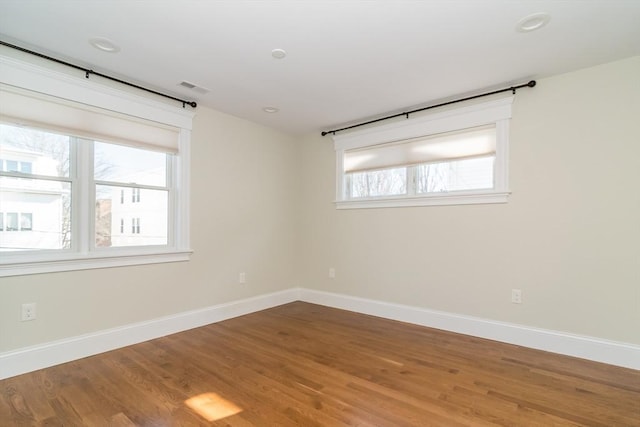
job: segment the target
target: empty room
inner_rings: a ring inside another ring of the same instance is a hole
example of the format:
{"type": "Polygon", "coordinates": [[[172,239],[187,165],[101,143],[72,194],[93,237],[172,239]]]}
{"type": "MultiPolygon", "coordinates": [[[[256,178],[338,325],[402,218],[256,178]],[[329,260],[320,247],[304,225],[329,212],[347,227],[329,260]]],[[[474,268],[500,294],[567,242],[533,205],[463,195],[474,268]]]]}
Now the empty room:
{"type": "Polygon", "coordinates": [[[636,0],[0,0],[0,426],[640,426],[640,5],[636,0]]]}

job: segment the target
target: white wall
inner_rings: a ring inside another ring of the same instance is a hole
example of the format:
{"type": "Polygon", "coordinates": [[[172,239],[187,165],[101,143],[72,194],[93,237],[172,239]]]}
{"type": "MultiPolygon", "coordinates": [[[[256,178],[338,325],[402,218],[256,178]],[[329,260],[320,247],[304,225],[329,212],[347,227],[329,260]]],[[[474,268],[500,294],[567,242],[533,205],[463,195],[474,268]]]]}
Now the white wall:
{"type": "Polygon", "coordinates": [[[510,140],[510,186],[512,193],[508,204],[336,211],[332,203],[335,197],[335,158],[332,139],[313,134],[303,141],[302,163],[305,173],[300,232],[304,234],[298,258],[304,273],[300,282],[308,288],[612,340],[640,344],[640,134],[640,57],[540,80],[534,89],[522,90],[515,97],[510,140]],[[511,304],[511,288],[523,289],[523,305],[511,304]],[[336,267],[336,280],[328,279],[328,267],[336,267]]]}
{"type": "Polygon", "coordinates": [[[291,137],[270,129],[202,107],[197,108],[192,137],[191,182],[191,242],[194,253],[190,262],[2,278],[0,282],[0,353],[33,345],[156,318],[297,286],[291,261],[294,255],[296,202],[296,141],[291,137]],[[21,303],[37,302],[37,319],[29,322],[20,322],[21,303]],[[247,282],[244,286],[237,283],[239,271],[247,272],[247,282]]]}

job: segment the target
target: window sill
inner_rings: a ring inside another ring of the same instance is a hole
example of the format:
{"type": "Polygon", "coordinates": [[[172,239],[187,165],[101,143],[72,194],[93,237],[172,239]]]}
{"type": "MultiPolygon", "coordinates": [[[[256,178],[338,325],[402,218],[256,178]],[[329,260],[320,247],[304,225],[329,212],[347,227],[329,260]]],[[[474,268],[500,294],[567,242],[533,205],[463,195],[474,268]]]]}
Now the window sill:
{"type": "Polygon", "coordinates": [[[463,205],[474,204],[484,204],[507,203],[509,192],[492,192],[490,193],[455,193],[413,197],[399,197],[391,198],[387,197],[381,198],[373,198],[353,200],[340,200],[335,202],[337,209],[355,209],[378,208],[406,207],[427,206],[463,205]]]}
{"type": "Polygon", "coordinates": [[[193,250],[176,250],[164,252],[153,252],[133,254],[124,252],[112,254],[99,253],[82,256],[77,254],[57,255],[39,259],[22,257],[14,262],[0,264],[0,277],[4,277],[80,270],[105,268],[175,262],[188,261],[193,250]]]}

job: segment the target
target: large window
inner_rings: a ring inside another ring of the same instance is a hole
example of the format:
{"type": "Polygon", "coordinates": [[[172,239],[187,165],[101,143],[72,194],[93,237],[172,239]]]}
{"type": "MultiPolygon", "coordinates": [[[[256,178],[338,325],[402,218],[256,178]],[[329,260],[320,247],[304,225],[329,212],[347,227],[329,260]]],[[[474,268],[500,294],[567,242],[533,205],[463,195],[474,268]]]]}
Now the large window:
{"type": "Polygon", "coordinates": [[[0,276],[186,260],[190,252],[188,245],[188,175],[189,131],[192,114],[129,94],[66,76],[55,75],[47,70],[31,73],[33,67],[12,61],[0,68],[2,107],[0,118],[0,206],[2,211],[0,233],[0,276]],[[31,84],[39,88],[38,92],[27,90],[31,84]],[[12,74],[12,66],[21,72],[12,74]]]}
{"type": "Polygon", "coordinates": [[[82,198],[79,182],[91,183],[87,188],[95,201],[95,220],[92,227],[96,248],[127,246],[166,246],[169,242],[169,217],[173,155],[165,153],[78,138],[14,125],[0,124],[0,152],[4,158],[30,158],[30,162],[16,160],[14,163],[36,165],[28,169],[0,171],[0,200],[4,209],[23,211],[19,213],[8,213],[8,231],[32,231],[28,234],[0,234],[0,251],[7,252],[54,249],[73,249],[72,231],[76,222],[82,221],[72,215],[72,205],[89,205],[89,201],[82,198]],[[137,222],[130,235],[126,236],[116,232],[118,223],[125,218],[137,222]],[[93,161],[81,168],[79,160],[82,152],[92,153],[93,161]],[[123,203],[124,186],[132,194],[131,203],[123,203]],[[141,216],[148,225],[145,235],[141,234],[139,225],[141,216]],[[37,223],[34,229],[33,218],[35,212],[37,223]],[[147,196],[141,200],[141,192],[147,196]]]}
{"type": "Polygon", "coordinates": [[[365,130],[334,136],[337,159],[337,208],[360,208],[505,202],[508,194],[507,168],[508,132],[511,98],[500,100],[430,115],[365,130]]]}

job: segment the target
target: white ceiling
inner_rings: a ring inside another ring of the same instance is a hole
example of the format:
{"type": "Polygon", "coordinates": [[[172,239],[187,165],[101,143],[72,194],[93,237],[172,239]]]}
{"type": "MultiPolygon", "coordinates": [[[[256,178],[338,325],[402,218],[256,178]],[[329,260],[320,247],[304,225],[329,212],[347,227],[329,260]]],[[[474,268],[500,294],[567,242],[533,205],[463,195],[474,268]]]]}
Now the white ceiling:
{"type": "Polygon", "coordinates": [[[3,40],[68,59],[82,65],[182,97],[197,100],[200,104],[294,134],[315,132],[456,96],[523,82],[640,54],[640,0],[252,0],[83,0],[0,0],[0,35],[3,40]],[[552,19],[546,27],[528,34],[516,31],[517,21],[535,12],[548,12],[552,19]],[[122,49],[117,53],[106,53],[89,46],[89,38],[106,36],[122,49]],[[211,90],[205,96],[177,85],[185,80],[211,90]],[[287,57],[278,61],[270,55],[274,48],[286,49],[287,57]],[[271,115],[261,110],[270,105],[281,110],[271,115]]]}

